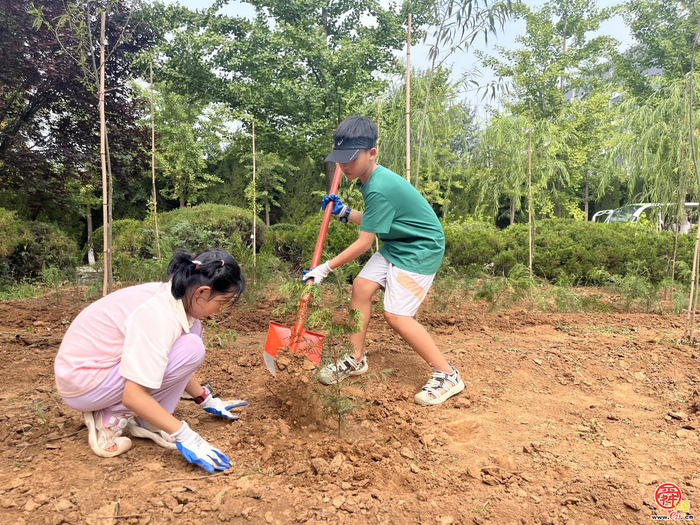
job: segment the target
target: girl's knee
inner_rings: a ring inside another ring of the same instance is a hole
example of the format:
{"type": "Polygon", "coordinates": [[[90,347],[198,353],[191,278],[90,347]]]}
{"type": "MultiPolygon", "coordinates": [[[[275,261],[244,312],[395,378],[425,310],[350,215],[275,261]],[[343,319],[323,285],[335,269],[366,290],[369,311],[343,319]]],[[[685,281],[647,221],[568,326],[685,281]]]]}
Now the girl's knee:
{"type": "Polygon", "coordinates": [[[198,335],[194,333],[190,333],[188,334],[184,334],[177,340],[176,345],[178,348],[179,352],[183,352],[187,357],[187,362],[198,368],[203,362],[205,357],[205,347],[202,338],[198,335]]]}

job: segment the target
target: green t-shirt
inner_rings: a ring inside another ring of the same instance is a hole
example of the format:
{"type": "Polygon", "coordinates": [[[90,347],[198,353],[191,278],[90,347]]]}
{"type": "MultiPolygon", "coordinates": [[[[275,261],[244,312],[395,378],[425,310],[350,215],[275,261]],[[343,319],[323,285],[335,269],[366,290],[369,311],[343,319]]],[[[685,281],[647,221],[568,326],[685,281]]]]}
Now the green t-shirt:
{"type": "Polygon", "coordinates": [[[443,229],[434,211],[422,195],[404,178],[384,167],[378,165],[361,189],[365,204],[360,230],[377,234],[383,245],[379,252],[397,267],[407,271],[428,275],[435,273],[438,269],[443,257],[445,245],[443,229]]]}

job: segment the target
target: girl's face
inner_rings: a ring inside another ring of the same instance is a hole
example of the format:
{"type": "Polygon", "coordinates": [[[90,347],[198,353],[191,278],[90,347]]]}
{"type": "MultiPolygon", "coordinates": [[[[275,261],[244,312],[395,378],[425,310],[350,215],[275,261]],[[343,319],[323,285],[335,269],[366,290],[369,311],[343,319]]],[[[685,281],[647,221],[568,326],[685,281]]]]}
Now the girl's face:
{"type": "Polygon", "coordinates": [[[207,286],[201,286],[192,295],[189,300],[189,305],[185,307],[186,313],[191,317],[197,319],[203,319],[219,311],[223,305],[227,304],[235,297],[236,293],[218,294],[212,294],[211,288],[207,286]]]}

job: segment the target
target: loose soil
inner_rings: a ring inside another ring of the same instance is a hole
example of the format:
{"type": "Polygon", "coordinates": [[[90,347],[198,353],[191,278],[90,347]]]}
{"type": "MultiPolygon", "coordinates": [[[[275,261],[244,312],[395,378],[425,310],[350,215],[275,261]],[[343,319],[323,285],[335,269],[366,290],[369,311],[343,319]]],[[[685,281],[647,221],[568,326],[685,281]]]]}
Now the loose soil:
{"type": "Polygon", "coordinates": [[[434,312],[428,303],[418,315],[446,354],[460,370],[467,386],[464,392],[443,405],[429,408],[414,405],[413,396],[428,379],[429,368],[387,327],[380,312],[374,313],[368,336],[370,370],[394,369],[385,380],[374,380],[350,391],[361,402],[338,438],[335,423],[321,418],[312,380],[284,373],[275,381],[263,366],[262,353],[269,320],[293,323],[273,313],[277,302],[269,299],[251,309],[242,304],[208,324],[208,356],[198,378],[210,380],[223,398],[246,398],[249,402],[238,422],[228,423],[200,411],[194,403],[182,401],[175,414],[231,458],[231,469],[213,476],[149,441],[135,439],[134,447],[123,456],[102,460],[90,452],[81,416],[55,396],[52,365],[62,334],[84,306],[84,290],[76,289],[30,299],[0,303],[0,366],[4,383],[0,396],[0,509],[3,524],[215,523],[560,524],[648,523],[653,513],[664,514],[654,501],[656,486],[667,481],[679,485],[692,513],[700,501],[698,394],[698,347],[678,344],[684,322],[682,316],[643,314],[534,314],[520,308],[489,314],[485,304],[466,300],[449,304],[449,312],[434,312]],[[225,336],[235,329],[237,340],[225,336]]]}

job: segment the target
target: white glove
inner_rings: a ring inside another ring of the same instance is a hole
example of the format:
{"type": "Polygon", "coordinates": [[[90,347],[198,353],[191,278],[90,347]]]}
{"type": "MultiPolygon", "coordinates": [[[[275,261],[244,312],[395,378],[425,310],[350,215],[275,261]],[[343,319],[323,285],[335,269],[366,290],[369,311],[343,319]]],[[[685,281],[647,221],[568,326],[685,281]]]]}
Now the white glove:
{"type": "Polygon", "coordinates": [[[303,273],[302,279],[306,282],[311,278],[315,284],[320,284],[333,270],[329,265],[328,261],[327,261],[321,265],[315,267],[309,271],[303,273]]]}
{"type": "Polygon", "coordinates": [[[185,459],[189,462],[197,465],[212,473],[216,470],[225,470],[230,467],[229,459],[221,452],[207,443],[204,439],[191,429],[185,421],[182,421],[182,427],[170,436],[176,440],[177,448],[185,459]]]}
{"type": "Polygon", "coordinates": [[[204,410],[214,415],[232,420],[238,420],[239,416],[230,412],[231,409],[249,405],[246,400],[236,400],[224,401],[219,398],[215,398],[210,394],[200,405],[204,410]]]}

